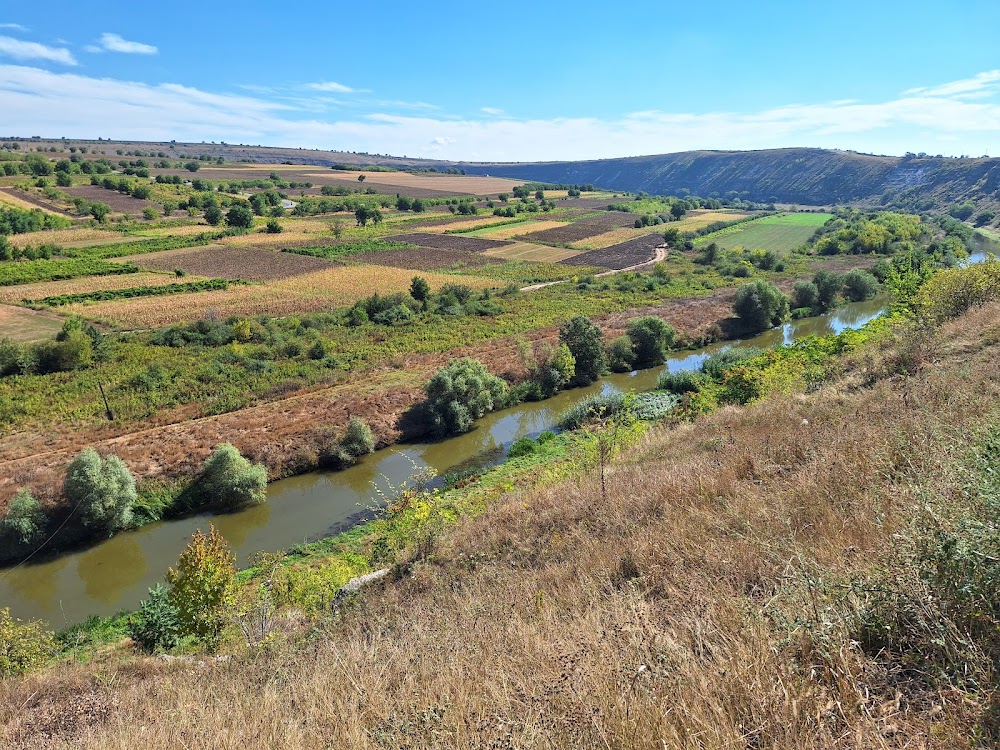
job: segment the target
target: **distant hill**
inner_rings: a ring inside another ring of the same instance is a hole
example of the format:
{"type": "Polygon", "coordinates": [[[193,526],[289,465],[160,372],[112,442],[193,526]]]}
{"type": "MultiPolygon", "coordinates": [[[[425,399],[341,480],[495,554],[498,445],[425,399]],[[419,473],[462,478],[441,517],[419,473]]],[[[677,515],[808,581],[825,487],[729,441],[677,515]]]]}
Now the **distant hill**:
{"type": "Polygon", "coordinates": [[[460,164],[467,172],[554,183],[592,183],[608,189],[666,194],[726,195],[736,193],[753,200],[820,205],[853,202],[877,203],[924,211],[970,200],[980,208],[995,207],[1000,201],[1000,159],[982,158],[969,159],[872,156],[844,151],[802,148],[753,151],[697,151],[660,155],[569,162],[460,164]]]}

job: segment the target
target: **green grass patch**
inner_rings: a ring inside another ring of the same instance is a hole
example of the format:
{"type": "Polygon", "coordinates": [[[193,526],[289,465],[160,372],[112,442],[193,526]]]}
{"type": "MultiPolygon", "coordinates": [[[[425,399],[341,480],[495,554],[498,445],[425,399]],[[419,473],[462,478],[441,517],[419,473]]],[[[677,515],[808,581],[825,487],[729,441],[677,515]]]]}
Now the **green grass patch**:
{"type": "Polygon", "coordinates": [[[12,286],[44,281],[64,280],[87,276],[115,275],[136,273],[140,270],[135,265],[109,262],[100,259],[86,258],[76,258],[74,259],[42,259],[30,261],[17,261],[0,263],[0,286],[12,286]]]}
{"type": "Polygon", "coordinates": [[[348,259],[353,256],[365,253],[389,251],[413,248],[417,246],[407,243],[395,242],[379,239],[367,239],[362,241],[348,242],[332,245],[313,247],[285,248],[282,252],[322,258],[332,260],[348,259]]]}
{"type": "Polygon", "coordinates": [[[701,246],[713,242],[725,249],[731,249],[738,246],[751,250],[760,248],[779,252],[789,252],[805,244],[819,227],[823,226],[832,216],[831,214],[811,213],[791,213],[764,217],[740,223],[703,236],[696,240],[696,245],[701,246]]]}
{"type": "Polygon", "coordinates": [[[103,301],[141,297],[160,296],[206,291],[223,290],[234,284],[243,284],[247,282],[222,279],[209,279],[201,281],[186,282],[154,286],[149,285],[127,288],[58,295],[46,297],[36,300],[24,299],[25,303],[38,304],[48,306],[60,306],[84,302],[103,301]]]}

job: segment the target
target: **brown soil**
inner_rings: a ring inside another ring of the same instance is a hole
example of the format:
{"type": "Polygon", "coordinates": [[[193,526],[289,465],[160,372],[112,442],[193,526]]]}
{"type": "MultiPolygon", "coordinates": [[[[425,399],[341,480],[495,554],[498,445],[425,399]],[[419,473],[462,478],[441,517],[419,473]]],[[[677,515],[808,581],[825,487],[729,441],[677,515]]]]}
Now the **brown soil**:
{"type": "Polygon", "coordinates": [[[658,233],[634,239],[605,248],[582,253],[560,261],[562,264],[578,266],[597,266],[616,270],[633,267],[648,262],[654,255],[655,249],[663,244],[663,236],[658,233]]]}
{"type": "Polygon", "coordinates": [[[248,281],[265,281],[290,277],[328,268],[337,264],[325,259],[267,249],[242,248],[215,244],[202,247],[186,248],[132,256],[115,260],[133,263],[143,268],[162,271],[171,271],[180,268],[189,274],[214,278],[241,279],[248,281]]]}
{"type": "Polygon", "coordinates": [[[146,207],[156,205],[152,202],[138,199],[118,192],[114,190],[108,190],[98,186],[88,185],[61,189],[71,197],[81,197],[91,202],[102,202],[109,205],[113,212],[139,215],[146,207]]]}
{"type": "Polygon", "coordinates": [[[564,226],[517,236],[521,239],[531,242],[545,244],[562,245],[580,241],[595,236],[602,234],[614,228],[634,226],[636,216],[622,212],[606,212],[600,216],[581,219],[564,226]]]}
{"type": "Polygon", "coordinates": [[[422,247],[471,252],[481,252],[513,244],[513,242],[505,240],[494,240],[456,235],[439,234],[411,233],[385,238],[389,241],[408,243],[422,247]]]}
{"type": "Polygon", "coordinates": [[[398,268],[429,271],[455,267],[478,267],[504,262],[502,260],[479,253],[431,248],[408,249],[367,253],[351,256],[350,261],[365,264],[387,266],[398,268]]]}

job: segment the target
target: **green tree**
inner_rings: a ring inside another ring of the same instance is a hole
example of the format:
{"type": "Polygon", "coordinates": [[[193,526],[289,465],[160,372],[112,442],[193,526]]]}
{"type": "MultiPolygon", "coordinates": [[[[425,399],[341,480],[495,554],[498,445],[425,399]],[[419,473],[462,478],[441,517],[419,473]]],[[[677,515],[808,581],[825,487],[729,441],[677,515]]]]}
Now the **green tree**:
{"type": "Polygon", "coordinates": [[[231,227],[245,229],[251,228],[253,221],[253,212],[248,206],[241,204],[236,204],[231,207],[226,215],[226,224],[231,227]]]}
{"type": "Polygon", "coordinates": [[[438,436],[469,431],[474,420],[503,405],[508,392],[506,383],[490,373],[481,362],[470,358],[453,359],[437,372],[423,387],[427,398],[425,405],[429,418],[431,431],[438,436]]]}
{"type": "Polygon", "coordinates": [[[247,459],[231,444],[225,443],[218,447],[206,461],[201,472],[182,497],[181,504],[188,507],[208,505],[234,509],[249,505],[263,503],[266,499],[267,475],[266,468],[261,464],[253,464],[247,459]]]}
{"type": "Polygon", "coordinates": [[[0,521],[0,546],[3,550],[0,556],[5,556],[5,551],[17,556],[28,553],[44,540],[47,518],[38,501],[27,488],[21,488],[13,498],[4,517],[0,521]]]}
{"type": "Polygon", "coordinates": [[[560,343],[548,364],[548,369],[552,372],[551,381],[551,385],[553,393],[562,389],[568,385],[573,379],[575,375],[576,362],[568,346],[564,343],[560,343]]]}
{"type": "Polygon", "coordinates": [[[90,213],[99,223],[104,223],[110,211],[110,206],[102,202],[96,201],[89,204],[90,213]]]}
{"type": "Polygon", "coordinates": [[[817,307],[822,311],[832,308],[836,303],[837,297],[840,293],[843,287],[843,277],[839,274],[827,271],[818,271],[814,277],[813,282],[817,288],[818,296],[818,303],[817,307]]]}
{"type": "Polygon", "coordinates": [[[816,284],[808,281],[799,281],[794,283],[792,300],[791,304],[793,308],[801,308],[812,309],[817,305],[819,298],[819,292],[816,284]]]}
{"type": "Polygon", "coordinates": [[[225,540],[212,525],[208,534],[196,530],[191,541],[179,557],[176,569],[169,569],[166,578],[169,588],[168,602],[176,609],[181,635],[192,635],[202,641],[212,650],[217,646],[229,620],[229,613],[236,599],[236,578],[235,557],[225,540]]]}
{"type": "Polygon", "coordinates": [[[128,526],[131,521],[133,506],[137,498],[136,484],[133,476],[125,463],[116,456],[112,455],[103,460],[94,449],[85,449],[68,466],[63,488],[64,494],[70,505],[78,508],[77,512],[83,525],[99,533],[110,535],[128,526]]]}
{"type": "Polygon", "coordinates": [[[737,292],[733,307],[734,311],[750,332],[760,332],[768,329],[783,322],[787,316],[789,308],[788,298],[769,282],[759,279],[741,287],[737,292]]]}
{"type": "Polygon", "coordinates": [[[419,276],[414,276],[411,281],[410,292],[412,298],[423,303],[430,295],[430,287],[427,281],[423,278],[419,276]]]}
{"type": "MultiPolygon", "coordinates": [[[[209,225],[216,226],[222,222],[223,218],[223,212],[218,206],[213,204],[207,207],[204,212],[204,218],[209,225]]],[[[166,212],[166,204],[164,204],[165,210],[166,212]]]]}
{"type": "Polygon", "coordinates": [[[607,350],[607,360],[609,368],[615,372],[628,372],[633,369],[635,358],[635,354],[633,341],[628,335],[623,335],[611,341],[607,350]]]}
{"type": "Polygon", "coordinates": [[[341,442],[341,446],[350,456],[355,458],[373,453],[375,449],[375,440],[372,431],[366,422],[357,417],[351,417],[345,435],[341,442]]]}
{"type": "Polygon", "coordinates": [[[280,223],[276,219],[272,218],[267,221],[266,228],[266,233],[274,234],[281,233],[283,229],[280,223]]]}
{"type": "Polygon", "coordinates": [[[843,276],[843,289],[844,295],[848,300],[855,301],[860,301],[869,299],[875,296],[878,291],[879,285],[877,279],[869,272],[859,269],[853,269],[843,276]]]}
{"type": "Polygon", "coordinates": [[[128,626],[129,634],[133,641],[145,651],[151,653],[171,650],[179,644],[181,627],[178,610],[170,601],[170,590],[162,584],[158,583],[148,590],[148,598],[141,603],[138,611],[129,619],[128,626]]]}
{"type": "Polygon", "coordinates": [[[665,357],[665,352],[673,346],[676,334],[675,329],[656,316],[646,316],[630,321],[627,328],[627,335],[632,341],[634,354],[633,367],[647,367],[662,363],[665,357]]]}
{"type": "Polygon", "coordinates": [[[559,332],[560,342],[567,346],[575,362],[574,374],[569,384],[573,386],[585,386],[597,380],[605,366],[603,334],[600,328],[584,316],[576,316],[562,325],[559,332]]]}

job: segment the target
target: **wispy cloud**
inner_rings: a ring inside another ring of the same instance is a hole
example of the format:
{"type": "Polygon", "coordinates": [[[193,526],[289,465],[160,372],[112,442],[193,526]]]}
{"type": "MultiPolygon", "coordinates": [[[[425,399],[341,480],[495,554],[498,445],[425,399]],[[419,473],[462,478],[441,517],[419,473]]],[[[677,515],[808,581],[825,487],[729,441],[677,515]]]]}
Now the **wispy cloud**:
{"type": "Polygon", "coordinates": [[[16,31],[26,32],[30,29],[20,24],[14,23],[0,23],[0,29],[8,29],[16,31]]]}
{"type": "Polygon", "coordinates": [[[0,54],[19,60],[43,60],[60,63],[66,65],[74,66],[78,63],[68,49],[47,46],[40,43],[25,41],[6,36],[0,36],[0,54]]]}
{"type": "Polygon", "coordinates": [[[971,78],[956,81],[933,87],[921,87],[910,89],[904,92],[903,96],[949,97],[968,98],[981,98],[985,95],[991,95],[997,92],[1000,87],[1000,70],[992,70],[977,74],[971,78]]]}
{"type": "Polygon", "coordinates": [[[357,92],[356,89],[340,83],[331,81],[319,82],[307,84],[306,88],[317,91],[332,93],[348,94],[357,92]]]}
{"type": "Polygon", "coordinates": [[[85,50],[92,53],[110,52],[129,54],[154,55],[158,53],[158,47],[143,43],[127,40],[115,33],[103,33],[97,45],[88,45],[85,50]]]}
{"type": "Polygon", "coordinates": [[[970,101],[971,86],[962,81],[913,90],[879,102],[840,101],[792,105],[750,112],[635,112],[615,118],[571,118],[525,119],[480,114],[456,119],[432,110],[404,113],[366,101],[367,108],[352,99],[351,115],[318,110],[306,101],[210,92],[179,84],[154,85],[55,72],[27,66],[0,65],[0,107],[7,131],[62,135],[71,121],[74,137],[238,142],[433,156],[458,160],[511,161],[599,158],[699,149],[757,149],[797,145],[842,148],[896,154],[908,151],[979,154],[1000,140],[1000,93],[989,90],[995,79],[988,73],[967,80],[983,82],[976,90],[985,96],[970,101]]]}
{"type": "Polygon", "coordinates": [[[492,116],[501,116],[505,115],[505,111],[503,109],[492,107],[482,107],[480,111],[485,114],[492,116]]]}

